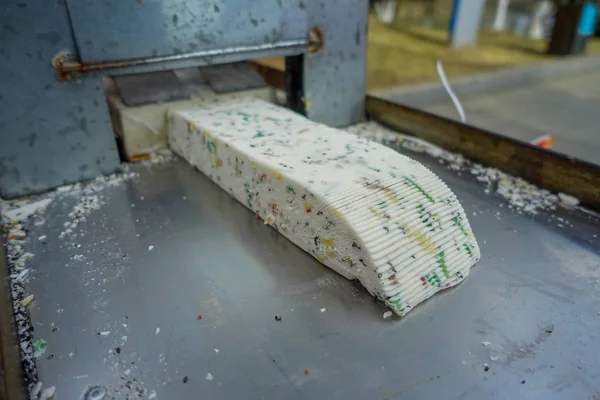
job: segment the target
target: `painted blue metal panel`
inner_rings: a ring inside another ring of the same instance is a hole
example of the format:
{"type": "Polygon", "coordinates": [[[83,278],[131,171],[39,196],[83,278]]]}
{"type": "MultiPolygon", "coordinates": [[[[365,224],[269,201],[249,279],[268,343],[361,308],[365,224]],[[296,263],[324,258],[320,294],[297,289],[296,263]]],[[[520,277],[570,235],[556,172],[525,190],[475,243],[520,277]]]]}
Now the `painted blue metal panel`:
{"type": "Polygon", "coordinates": [[[56,81],[56,73],[51,62],[53,56],[60,50],[73,48],[66,9],[63,2],[42,0],[7,0],[0,11],[0,113],[0,196],[7,198],[44,191],[59,185],[92,178],[99,175],[113,172],[119,168],[119,159],[99,76],[78,82],[66,83],[56,81]]]}
{"type": "Polygon", "coordinates": [[[305,55],[304,66],[304,93],[306,101],[307,115],[310,119],[335,127],[343,127],[360,121],[364,118],[366,85],[366,56],[368,13],[369,2],[362,0],[312,0],[306,2],[310,18],[310,26],[318,25],[325,35],[324,48],[319,53],[305,55]]]}
{"type": "Polygon", "coordinates": [[[71,20],[80,58],[83,63],[90,63],[172,55],[206,50],[300,39],[305,39],[308,31],[306,13],[300,6],[301,0],[203,0],[199,1],[179,0],[67,0],[71,20]]]}

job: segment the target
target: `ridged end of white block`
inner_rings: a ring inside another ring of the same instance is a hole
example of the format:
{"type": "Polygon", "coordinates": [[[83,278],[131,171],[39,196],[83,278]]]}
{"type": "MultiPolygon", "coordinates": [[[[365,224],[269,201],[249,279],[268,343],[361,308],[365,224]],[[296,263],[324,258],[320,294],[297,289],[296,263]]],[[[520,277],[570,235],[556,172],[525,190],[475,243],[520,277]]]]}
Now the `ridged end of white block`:
{"type": "Polygon", "coordinates": [[[421,164],[386,147],[351,134],[312,122],[288,110],[257,100],[248,99],[221,103],[207,107],[174,112],[169,115],[169,142],[172,149],[283,235],[326,265],[349,279],[358,279],[371,294],[382,300],[399,315],[404,315],[418,304],[437,292],[462,282],[480,256],[479,249],[461,205],[447,186],[434,174],[421,164]]]}

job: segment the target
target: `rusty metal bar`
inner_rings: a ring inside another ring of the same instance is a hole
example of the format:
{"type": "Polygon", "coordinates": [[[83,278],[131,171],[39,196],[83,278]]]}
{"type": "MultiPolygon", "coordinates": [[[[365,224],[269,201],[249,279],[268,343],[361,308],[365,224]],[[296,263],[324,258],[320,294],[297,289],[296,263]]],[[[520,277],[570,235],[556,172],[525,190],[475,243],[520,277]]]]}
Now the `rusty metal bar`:
{"type": "Polygon", "coordinates": [[[548,150],[517,140],[426,112],[373,97],[367,96],[366,110],[374,120],[400,132],[416,136],[448,150],[457,152],[474,161],[496,168],[513,175],[519,176],[536,185],[553,191],[566,193],[576,197],[585,205],[596,210],[600,210],[600,166],[548,150]]]}
{"type": "Polygon", "coordinates": [[[66,80],[71,79],[73,74],[82,74],[91,72],[102,71],[145,65],[149,65],[169,62],[229,55],[244,53],[250,53],[263,51],[288,50],[290,55],[302,54],[308,52],[310,40],[294,40],[255,45],[234,47],[222,49],[216,49],[158,57],[154,57],[96,64],[81,64],[79,61],[70,59],[64,56],[56,58],[55,63],[59,80],[66,80]]]}

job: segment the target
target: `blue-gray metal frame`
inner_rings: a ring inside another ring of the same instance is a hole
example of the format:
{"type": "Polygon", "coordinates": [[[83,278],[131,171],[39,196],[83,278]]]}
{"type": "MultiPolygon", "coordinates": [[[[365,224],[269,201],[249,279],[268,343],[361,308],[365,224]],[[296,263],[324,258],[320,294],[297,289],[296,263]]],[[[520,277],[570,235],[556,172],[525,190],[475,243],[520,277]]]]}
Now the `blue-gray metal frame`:
{"type": "Polygon", "coordinates": [[[85,64],[138,59],[165,59],[160,62],[150,62],[103,72],[112,74],[135,73],[233,62],[276,55],[290,56],[305,53],[309,30],[316,25],[324,32],[325,45],[317,54],[305,54],[303,68],[304,96],[307,116],[316,121],[339,128],[363,119],[366,75],[366,40],[369,2],[361,0],[213,0],[195,1],[173,0],[103,1],[89,2],[62,0],[50,2],[41,0],[8,0],[0,17],[1,38],[0,48],[0,197],[9,198],[40,192],[62,185],[113,172],[119,168],[119,158],[101,83],[101,73],[86,74],[79,81],[58,82],[52,60],[59,51],[65,51],[85,64]],[[203,57],[190,57],[194,54],[211,54],[203,57]],[[246,51],[230,51],[236,48],[246,51]]]}

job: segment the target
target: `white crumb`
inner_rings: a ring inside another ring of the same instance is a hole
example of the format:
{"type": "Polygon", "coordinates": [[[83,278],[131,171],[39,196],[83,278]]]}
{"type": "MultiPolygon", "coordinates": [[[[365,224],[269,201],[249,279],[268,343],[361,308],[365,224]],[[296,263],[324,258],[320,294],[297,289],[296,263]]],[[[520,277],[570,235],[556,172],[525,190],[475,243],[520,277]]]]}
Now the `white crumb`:
{"type": "Polygon", "coordinates": [[[207,380],[212,381],[214,377],[213,376],[210,372],[208,374],[207,372],[206,379],[207,380]]]}
{"type": "Polygon", "coordinates": [[[148,251],[151,251],[154,247],[155,246],[152,245],[148,246],[148,251]]]}
{"type": "Polygon", "coordinates": [[[322,308],[320,309],[321,313],[324,313],[326,310],[326,308],[322,308]]]}
{"type": "Polygon", "coordinates": [[[382,315],[383,319],[387,319],[391,317],[394,314],[390,311],[387,311],[382,315]]]}
{"type": "Polygon", "coordinates": [[[155,333],[157,336],[160,332],[160,328],[158,327],[157,327],[155,333]]]}
{"type": "Polygon", "coordinates": [[[485,347],[487,347],[491,345],[491,342],[487,341],[484,341],[480,343],[485,347]]]}

